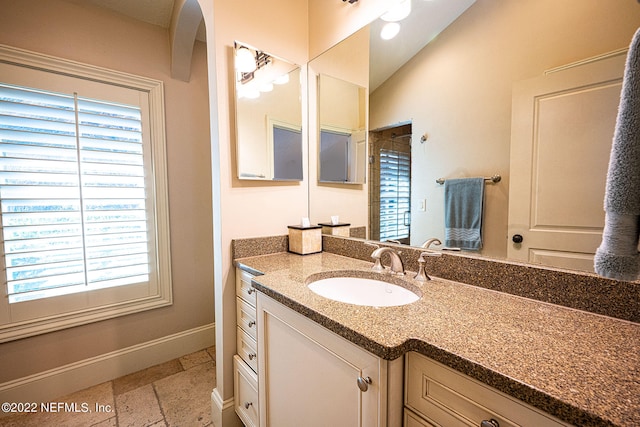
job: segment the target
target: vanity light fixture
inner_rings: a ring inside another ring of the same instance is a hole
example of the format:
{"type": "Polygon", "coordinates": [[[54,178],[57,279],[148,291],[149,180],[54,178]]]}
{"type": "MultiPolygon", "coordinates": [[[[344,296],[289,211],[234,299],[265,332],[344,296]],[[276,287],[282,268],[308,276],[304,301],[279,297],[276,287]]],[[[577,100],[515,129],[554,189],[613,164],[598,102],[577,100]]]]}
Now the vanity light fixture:
{"type": "Polygon", "coordinates": [[[234,48],[236,49],[235,58],[235,66],[239,75],[237,79],[239,81],[243,84],[245,84],[252,80],[256,71],[272,63],[273,59],[270,55],[261,51],[244,46],[234,41],[234,48]]]}
{"type": "Polygon", "coordinates": [[[399,33],[400,29],[400,24],[396,22],[387,22],[383,27],[380,33],[380,37],[384,40],[389,40],[393,38],[399,33]]]}
{"type": "Polygon", "coordinates": [[[256,62],[251,51],[245,47],[241,47],[236,50],[236,66],[237,70],[243,73],[250,73],[256,70],[257,68],[256,62]]]}

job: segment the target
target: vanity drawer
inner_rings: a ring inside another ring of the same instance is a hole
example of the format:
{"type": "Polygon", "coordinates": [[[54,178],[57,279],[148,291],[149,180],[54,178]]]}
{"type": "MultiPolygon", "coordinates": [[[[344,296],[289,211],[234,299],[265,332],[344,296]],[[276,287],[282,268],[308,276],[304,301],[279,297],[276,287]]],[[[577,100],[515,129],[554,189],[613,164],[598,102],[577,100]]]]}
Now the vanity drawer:
{"type": "Polygon", "coordinates": [[[236,310],[236,315],[237,325],[251,337],[255,340],[257,339],[256,314],[256,308],[248,303],[243,299],[239,298],[236,298],[237,305],[236,310]]]}
{"type": "Polygon", "coordinates": [[[252,338],[244,331],[239,327],[237,329],[237,354],[250,366],[253,371],[257,373],[257,345],[256,341],[252,338]]]}
{"type": "Polygon", "coordinates": [[[569,426],[556,418],[460,373],[434,361],[418,353],[409,352],[406,359],[405,398],[405,406],[422,416],[433,425],[478,427],[483,420],[495,419],[501,427],[531,426],[542,427],[550,427],[569,426]]]}
{"type": "Polygon", "coordinates": [[[258,388],[257,375],[247,367],[247,365],[236,355],[234,358],[234,402],[235,410],[245,427],[255,427],[259,425],[258,388]]]}
{"type": "Polygon", "coordinates": [[[249,273],[239,269],[236,269],[236,295],[244,300],[254,307],[256,306],[256,290],[252,287],[251,283],[251,279],[256,276],[249,273]]]}
{"type": "Polygon", "coordinates": [[[417,415],[411,411],[405,408],[404,412],[404,416],[403,427],[436,427],[432,424],[431,424],[417,415]]]}

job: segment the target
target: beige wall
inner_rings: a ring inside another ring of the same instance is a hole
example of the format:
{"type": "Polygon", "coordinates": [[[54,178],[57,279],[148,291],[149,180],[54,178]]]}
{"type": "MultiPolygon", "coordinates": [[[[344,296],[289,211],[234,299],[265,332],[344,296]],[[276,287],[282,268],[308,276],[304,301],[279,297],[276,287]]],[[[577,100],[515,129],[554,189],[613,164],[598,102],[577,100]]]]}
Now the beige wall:
{"type": "MultiPolygon", "coordinates": [[[[235,352],[235,279],[230,250],[231,240],[235,238],[265,236],[288,233],[287,225],[299,224],[301,218],[309,216],[309,182],[316,179],[315,170],[310,174],[308,162],[304,164],[303,181],[298,183],[284,183],[238,180],[236,166],[232,47],[235,39],[277,56],[302,65],[360,28],[382,12],[384,0],[376,0],[367,5],[317,0],[302,1],[298,0],[250,0],[243,2],[243,10],[251,13],[240,13],[237,2],[232,0],[199,0],[207,25],[209,58],[215,57],[215,76],[210,74],[211,81],[216,81],[216,87],[212,91],[212,102],[216,102],[217,113],[212,116],[212,146],[214,151],[212,161],[219,171],[214,171],[214,206],[219,206],[219,218],[220,230],[214,230],[214,246],[219,247],[220,257],[216,257],[216,321],[217,393],[219,399],[228,400],[233,394],[232,357],[235,352]]],[[[303,158],[308,158],[307,123],[303,120],[303,158]]],[[[302,92],[303,117],[307,117],[307,91],[302,92]]],[[[307,84],[306,67],[303,67],[303,89],[307,84]]],[[[366,188],[362,191],[366,201],[366,188]]]]}
{"type": "MultiPolygon", "coordinates": [[[[217,114],[211,121],[217,122],[217,135],[212,135],[212,146],[219,158],[219,170],[213,172],[218,175],[214,181],[214,192],[218,191],[220,230],[215,230],[220,241],[219,270],[216,274],[215,294],[216,302],[216,323],[217,391],[221,399],[227,400],[233,396],[232,356],[235,352],[235,277],[231,257],[231,240],[236,238],[287,234],[287,225],[300,223],[300,218],[307,215],[307,166],[305,161],[302,182],[271,182],[238,180],[236,167],[235,114],[233,59],[233,43],[237,40],[297,64],[306,64],[308,36],[307,15],[307,3],[295,0],[245,1],[242,8],[249,13],[239,13],[238,3],[232,0],[214,1],[200,0],[207,24],[209,54],[215,54],[217,114]]],[[[303,122],[303,158],[306,158],[306,123],[303,122]]],[[[306,106],[306,91],[302,92],[302,103],[306,106]]],[[[303,87],[306,87],[306,73],[303,69],[303,87]]]]}
{"type": "Polygon", "coordinates": [[[344,2],[321,0],[308,0],[309,8],[309,58],[315,58],[336,44],[345,39],[371,22],[387,10],[392,2],[388,0],[372,0],[362,1],[352,4],[344,2]]]}
{"type": "Polygon", "coordinates": [[[514,82],[542,75],[545,70],[628,46],[633,34],[640,24],[640,8],[634,0],[546,0],[522,1],[478,0],[473,6],[382,86],[370,96],[370,128],[374,129],[405,121],[413,121],[413,137],[412,244],[416,245],[431,237],[443,238],[443,187],[433,182],[440,177],[489,176],[497,172],[504,178],[498,185],[487,185],[484,224],[484,255],[506,257],[509,174],[509,150],[511,126],[511,91],[514,82]],[[427,212],[419,211],[421,198],[427,200],[427,212]],[[421,145],[418,137],[426,132],[429,136],[428,141],[421,145]]]}
{"type": "Polygon", "coordinates": [[[209,324],[214,321],[213,298],[211,179],[206,46],[199,42],[195,45],[191,79],[188,83],[171,79],[168,31],[83,4],[75,4],[57,0],[0,0],[0,43],[64,58],[161,80],[165,85],[166,132],[168,167],[173,288],[174,302],[171,306],[7,343],[0,344],[0,383],[209,324]]]}

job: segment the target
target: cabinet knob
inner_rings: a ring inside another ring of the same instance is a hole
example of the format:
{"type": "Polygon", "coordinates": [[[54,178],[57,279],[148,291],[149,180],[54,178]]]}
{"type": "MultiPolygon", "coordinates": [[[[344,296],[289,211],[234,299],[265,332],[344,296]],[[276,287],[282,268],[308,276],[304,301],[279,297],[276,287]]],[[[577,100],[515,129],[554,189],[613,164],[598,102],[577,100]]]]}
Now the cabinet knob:
{"type": "Polygon", "coordinates": [[[250,353],[249,355],[248,353],[248,357],[251,361],[252,360],[257,357],[257,354],[255,353],[250,353]]]}
{"type": "Polygon", "coordinates": [[[483,420],[480,425],[480,427],[499,427],[499,425],[498,421],[494,419],[489,419],[491,420],[483,420]]]}
{"type": "Polygon", "coordinates": [[[244,406],[245,409],[249,409],[250,406],[252,406],[252,402],[245,402],[243,406],[244,406]]]}
{"type": "Polygon", "coordinates": [[[368,386],[373,383],[372,382],[371,378],[367,376],[367,377],[362,378],[364,377],[359,376],[357,379],[357,384],[359,388],[362,392],[366,392],[368,390],[368,386]]]}
{"type": "Polygon", "coordinates": [[[248,323],[248,327],[250,328],[253,327],[256,323],[256,322],[252,320],[253,321],[249,321],[248,323]]]}

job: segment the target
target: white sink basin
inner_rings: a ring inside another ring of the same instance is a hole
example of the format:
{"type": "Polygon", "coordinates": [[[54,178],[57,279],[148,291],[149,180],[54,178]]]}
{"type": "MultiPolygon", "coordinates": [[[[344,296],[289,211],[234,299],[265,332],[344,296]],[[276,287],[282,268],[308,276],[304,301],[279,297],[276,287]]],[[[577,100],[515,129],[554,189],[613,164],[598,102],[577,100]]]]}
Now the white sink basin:
{"type": "Polygon", "coordinates": [[[419,300],[419,295],[404,287],[383,281],[369,278],[349,277],[332,277],[314,281],[308,285],[309,289],[315,293],[329,299],[356,305],[381,307],[398,306],[409,304],[419,300]]]}

